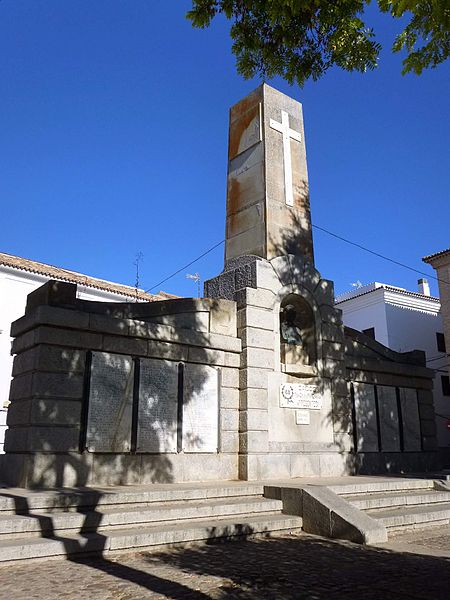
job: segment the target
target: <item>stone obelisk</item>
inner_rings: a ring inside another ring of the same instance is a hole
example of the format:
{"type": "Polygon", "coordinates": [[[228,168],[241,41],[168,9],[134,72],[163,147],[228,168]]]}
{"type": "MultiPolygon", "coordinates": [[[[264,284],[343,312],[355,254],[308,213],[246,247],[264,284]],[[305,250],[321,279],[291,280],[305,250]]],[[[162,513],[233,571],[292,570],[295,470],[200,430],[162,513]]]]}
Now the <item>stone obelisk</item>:
{"type": "Polygon", "coordinates": [[[249,95],[231,108],[230,113],[228,164],[226,237],[225,261],[246,255],[255,255],[268,260],[288,254],[300,255],[313,264],[313,248],[311,226],[308,181],[302,107],[300,103],[264,83],[249,95]]]}

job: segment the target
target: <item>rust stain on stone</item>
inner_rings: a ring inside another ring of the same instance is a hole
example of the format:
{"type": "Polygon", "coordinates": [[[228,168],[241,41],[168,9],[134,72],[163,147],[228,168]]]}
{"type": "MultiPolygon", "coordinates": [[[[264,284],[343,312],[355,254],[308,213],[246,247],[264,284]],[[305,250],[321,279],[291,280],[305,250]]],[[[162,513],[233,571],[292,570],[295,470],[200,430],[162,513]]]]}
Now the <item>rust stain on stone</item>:
{"type": "Polygon", "coordinates": [[[228,183],[227,202],[227,216],[228,214],[226,230],[227,238],[232,235],[235,229],[236,223],[236,213],[240,210],[241,204],[241,187],[240,183],[237,179],[231,178],[228,183]]]}
{"type": "Polygon", "coordinates": [[[239,154],[239,151],[242,137],[254,120],[259,118],[259,101],[248,109],[247,102],[243,101],[243,107],[238,107],[240,115],[236,117],[236,119],[230,126],[228,159],[230,160],[239,154]]]}

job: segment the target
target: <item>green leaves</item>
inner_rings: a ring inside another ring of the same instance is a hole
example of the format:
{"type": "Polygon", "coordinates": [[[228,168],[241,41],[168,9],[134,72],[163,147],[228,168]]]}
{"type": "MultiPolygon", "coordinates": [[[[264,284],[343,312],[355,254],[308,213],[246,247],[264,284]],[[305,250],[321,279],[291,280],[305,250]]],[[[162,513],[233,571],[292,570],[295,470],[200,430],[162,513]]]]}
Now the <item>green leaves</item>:
{"type": "MultiPolygon", "coordinates": [[[[231,23],[232,52],[236,55],[238,72],[248,79],[258,75],[265,79],[278,75],[301,86],[309,79],[318,80],[331,66],[336,65],[348,71],[364,71],[376,68],[381,46],[376,42],[373,30],[366,27],[362,18],[364,9],[370,0],[263,0],[193,0],[192,10],[188,12],[187,17],[195,28],[209,27],[215,16],[222,13],[231,23]]],[[[410,21],[394,41],[392,51],[405,53],[403,73],[412,72],[419,74],[424,68],[435,67],[449,56],[450,46],[450,5],[448,0],[378,0],[379,9],[395,18],[410,16],[410,21]]]]}

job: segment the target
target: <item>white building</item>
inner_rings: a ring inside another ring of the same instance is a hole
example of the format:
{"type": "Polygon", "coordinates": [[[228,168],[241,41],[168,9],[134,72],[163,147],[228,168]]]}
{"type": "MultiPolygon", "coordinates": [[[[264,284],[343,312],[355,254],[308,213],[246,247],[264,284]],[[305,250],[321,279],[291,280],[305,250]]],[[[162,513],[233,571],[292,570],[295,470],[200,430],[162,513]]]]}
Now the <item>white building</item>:
{"type": "Polygon", "coordinates": [[[345,325],[363,332],[395,351],[404,352],[420,349],[426,352],[427,367],[435,370],[434,389],[433,393],[435,406],[438,443],[441,448],[450,448],[450,432],[448,425],[450,421],[450,387],[448,374],[446,368],[446,353],[440,299],[431,296],[428,283],[425,279],[420,279],[418,292],[412,292],[405,289],[377,282],[365,285],[336,297],[336,307],[343,311],[343,321],[345,325]]]}
{"type": "Polygon", "coordinates": [[[2,453],[7,410],[13,358],[10,354],[12,338],[10,336],[10,329],[11,323],[23,315],[25,311],[27,295],[50,279],[54,279],[78,284],[77,296],[82,299],[113,302],[151,301],[166,299],[173,297],[162,292],[156,295],[151,295],[139,289],[99,279],[34,261],[7,254],[0,253],[0,453],[2,453]]]}

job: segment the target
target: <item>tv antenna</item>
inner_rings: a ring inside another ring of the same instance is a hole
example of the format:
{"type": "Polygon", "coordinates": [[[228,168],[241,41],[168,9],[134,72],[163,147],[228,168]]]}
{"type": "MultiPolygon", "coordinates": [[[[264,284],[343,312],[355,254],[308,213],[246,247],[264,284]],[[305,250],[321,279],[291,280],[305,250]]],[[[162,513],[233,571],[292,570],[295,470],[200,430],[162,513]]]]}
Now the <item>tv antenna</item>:
{"type": "Polygon", "coordinates": [[[195,273],[193,274],[186,274],[186,278],[191,280],[195,282],[197,282],[197,289],[198,293],[197,297],[200,298],[201,296],[201,283],[200,285],[201,279],[199,273],[195,273]]]}
{"type": "Polygon", "coordinates": [[[135,259],[133,263],[133,264],[136,268],[135,290],[136,302],[138,301],[138,290],[140,282],[140,274],[139,270],[140,264],[143,260],[143,254],[140,250],[136,255],[135,259]]]}

